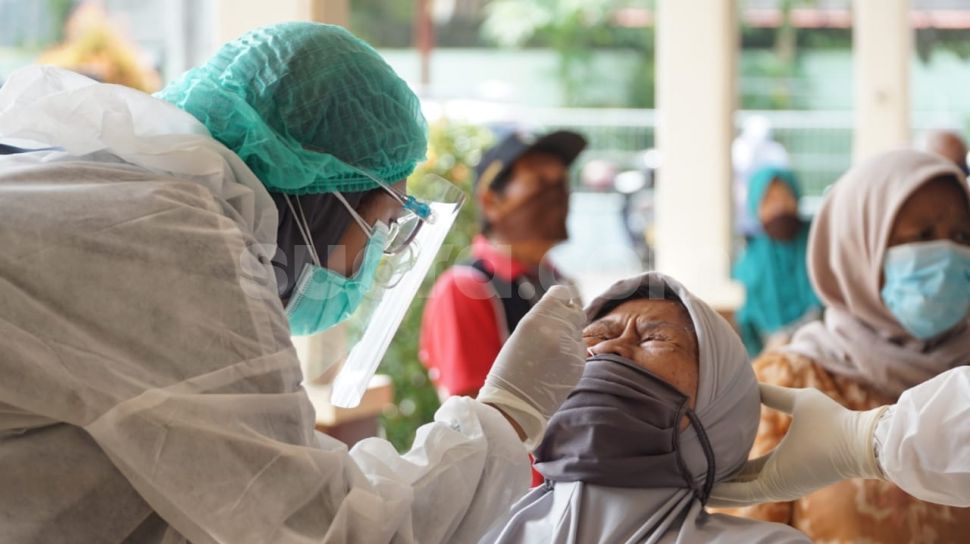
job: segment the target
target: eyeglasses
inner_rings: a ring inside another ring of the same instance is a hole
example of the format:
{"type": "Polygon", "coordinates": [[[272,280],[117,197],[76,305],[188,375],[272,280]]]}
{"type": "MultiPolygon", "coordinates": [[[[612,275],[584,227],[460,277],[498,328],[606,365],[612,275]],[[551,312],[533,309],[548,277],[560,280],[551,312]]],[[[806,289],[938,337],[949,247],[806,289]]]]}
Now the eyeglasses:
{"type": "MultiPolygon", "coordinates": [[[[388,255],[395,255],[407,248],[417,235],[425,221],[414,212],[409,211],[402,216],[392,221],[388,226],[389,230],[383,251],[388,255]]],[[[367,236],[372,239],[375,235],[375,228],[367,223],[341,193],[337,192],[333,195],[344,205],[350,215],[367,236]]]]}
{"type": "MultiPolygon", "coordinates": [[[[394,255],[401,253],[414,241],[424,224],[434,224],[436,218],[432,203],[461,204],[464,200],[464,193],[452,183],[436,175],[426,175],[411,187],[415,194],[405,194],[387,182],[362,169],[351,166],[358,173],[374,182],[399,203],[406,212],[404,216],[393,221],[389,226],[390,231],[384,250],[385,254],[394,255]]],[[[358,224],[369,237],[373,236],[374,230],[352,207],[340,193],[335,193],[351,214],[358,224]]]]}
{"type": "MultiPolygon", "coordinates": [[[[425,224],[434,224],[436,218],[433,203],[444,203],[450,210],[464,201],[464,193],[456,186],[443,178],[433,175],[424,176],[415,186],[416,194],[405,194],[390,184],[361,169],[351,167],[361,174],[374,182],[405,209],[404,215],[390,222],[388,235],[383,250],[385,255],[397,255],[409,248],[425,224]]],[[[304,238],[311,247],[311,257],[320,262],[310,241],[312,237],[299,198],[294,198],[296,206],[288,196],[286,200],[294,217],[300,218],[297,223],[304,238]]],[[[365,220],[340,192],[333,192],[334,196],[339,200],[363,232],[371,239],[375,236],[375,228],[365,220]]]]}
{"type": "Polygon", "coordinates": [[[423,221],[429,222],[433,222],[433,213],[429,204],[413,196],[401,192],[392,185],[364,170],[351,166],[354,170],[376,183],[389,194],[405,209],[413,213],[423,221]]]}

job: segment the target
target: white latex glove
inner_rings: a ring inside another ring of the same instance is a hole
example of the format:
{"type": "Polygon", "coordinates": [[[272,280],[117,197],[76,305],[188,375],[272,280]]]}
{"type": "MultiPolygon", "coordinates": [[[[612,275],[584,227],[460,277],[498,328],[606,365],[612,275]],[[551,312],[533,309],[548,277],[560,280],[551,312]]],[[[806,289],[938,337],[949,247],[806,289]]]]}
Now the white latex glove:
{"type": "Polygon", "coordinates": [[[877,423],[886,406],[863,412],[846,409],[817,389],[794,389],[761,384],[762,401],[765,405],[793,416],[789,431],[775,450],[757,459],[749,461],[733,480],[714,486],[708,505],[716,507],[738,507],[767,502],[791,501],[828,485],[850,478],[879,479],[883,477],[874,453],[873,435],[877,423]]]}
{"type": "Polygon", "coordinates": [[[525,444],[531,451],[541,438],[549,418],[559,407],[578,382],[586,360],[586,348],[581,336],[586,319],[579,303],[579,296],[573,288],[558,285],[552,287],[524,317],[501,349],[479,393],[477,400],[497,407],[520,426],[526,437],[525,444]]]}

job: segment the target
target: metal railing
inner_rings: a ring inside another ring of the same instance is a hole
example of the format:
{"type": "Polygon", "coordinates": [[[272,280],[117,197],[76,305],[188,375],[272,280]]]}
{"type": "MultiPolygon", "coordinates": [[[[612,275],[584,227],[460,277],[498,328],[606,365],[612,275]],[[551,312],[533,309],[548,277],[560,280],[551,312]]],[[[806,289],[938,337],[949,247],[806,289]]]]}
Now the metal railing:
{"type": "MultiPolygon", "coordinates": [[[[783,145],[789,153],[792,167],[802,182],[805,194],[809,196],[818,196],[852,164],[853,113],[849,111],[746,111],[737,111],[734,124],[739,130],[747,118],[754,115],[764,116],[770,122],[774,139],[783,145]]],[[[655,131],[658,120],[655,110],[635,109],[522,108],[504,119],[526,127],[547,130],[567,128],[581,132],[588,138],[590,145],[581,162],[595,158],[609,159],[621,167],[632,166],[636,153],[655,147],[655,131]]],[[[969,117],[964,113],[918,112],[913,115],[914,140],[925,131],[936,128],[962,129],[969,117]]]]}

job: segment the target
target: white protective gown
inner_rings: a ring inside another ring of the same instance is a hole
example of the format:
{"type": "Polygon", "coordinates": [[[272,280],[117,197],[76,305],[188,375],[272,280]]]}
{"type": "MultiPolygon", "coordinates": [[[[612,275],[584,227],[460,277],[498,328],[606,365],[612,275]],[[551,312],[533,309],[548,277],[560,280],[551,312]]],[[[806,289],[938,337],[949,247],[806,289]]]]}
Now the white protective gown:
{"type": "Polygon", "coordinates": [[[970,367],[962,366],[948,371],[903,393],[897,402],[878,423],[875,433],[880,463],[888,478],[905,491],[920,500],[960,507],[970,507],[970,367]]]}
{"type": "Polygon", "coordinates": [[[301,384],[301,374],[269,261],[275,233],[275,210],[265,190],[239,159],[205,135],[205,129],[190,116],[159,100],[124,88],[102,85],[62,70],[33,68],[15,74],[0,91],[0,140],[33,141],[67,150],[0,157],[0,466],[0,542],[193,542],[198,543],[473,542],[526,490],[529,469],[525,449],[498,411],[467,398],[450,400],[437,413],[436,422],[422,427],[411,451],[402,457],[385,440],[367,439],[349,452],[342,443],[314,431],[314,412],[301,384]]]}

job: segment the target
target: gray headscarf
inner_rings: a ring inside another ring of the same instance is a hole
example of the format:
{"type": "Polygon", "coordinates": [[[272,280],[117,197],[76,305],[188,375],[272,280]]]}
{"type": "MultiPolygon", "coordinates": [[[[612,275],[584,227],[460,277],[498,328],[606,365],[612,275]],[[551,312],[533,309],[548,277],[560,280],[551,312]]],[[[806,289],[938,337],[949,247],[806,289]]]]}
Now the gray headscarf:
{"type": "MultiPolygon", "coordinates": [[[[495,526],[482,542],[622,543],[632,542],[689,544],[714,541],[731,543],[810,542],[803,534],[785,525],[708,514],[704,509],[703,496],[678,478],[657,474],[655,483],[644,482],[642,486],[610,486],[581,481],[550,481],[529,493],[515,505],[507,518],[495,526]]],[[[756,380],[743,345],[729,323],[675,280],[658,273],[648,273],[615,284],[587,308],[587,318],[592,321],[616,306],[617,302],[645,298],[666,299],[665,292],[675,295],[688,311],[694,325],[699,349],[699,375],[695,409],[697,419],[677,436],[679,452],[696,483],[704,483],[710,466],[695,427],[698,423],[707,435],[715,461],[714,482],[730,478],[743,466],[753,442],[759,425],[760,398],[756,380]]],[[[593,445],[587,455],[595,460],[600,450],[593,445]]]]}

